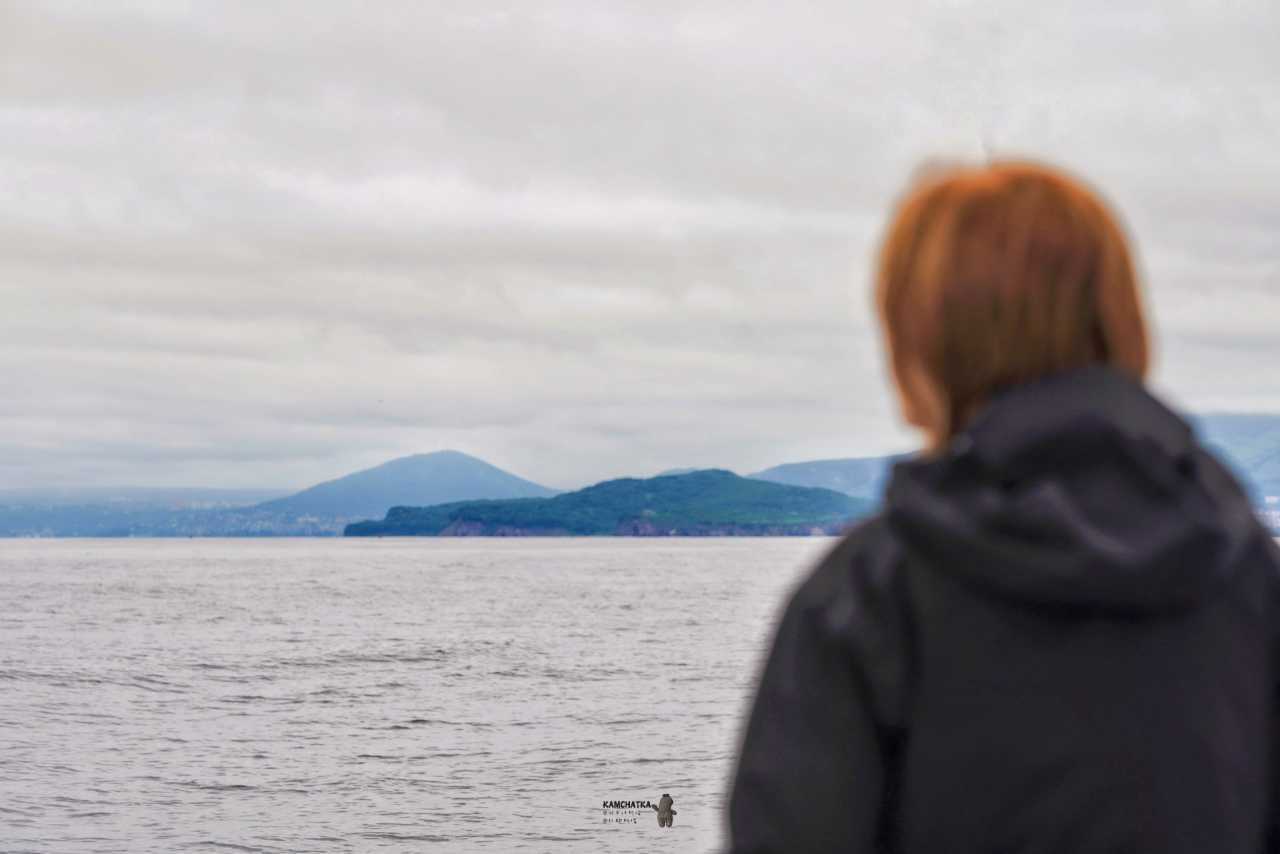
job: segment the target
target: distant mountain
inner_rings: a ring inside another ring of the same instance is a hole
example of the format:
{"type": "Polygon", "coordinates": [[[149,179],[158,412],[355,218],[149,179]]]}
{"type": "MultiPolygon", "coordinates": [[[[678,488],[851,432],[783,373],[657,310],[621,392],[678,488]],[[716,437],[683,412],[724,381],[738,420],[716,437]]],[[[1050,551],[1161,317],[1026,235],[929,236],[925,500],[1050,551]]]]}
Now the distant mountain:
{"type": "Polygon", "coordinates": [[[712,469],[646,479],[620,478],[550,498],[463,502],[430,507],[393,507],[383,520],[362,522],[346,526],[346,536],[438,536],[461,535],[502,536],[566,535],[801,535],[837,532],[852,519],[870,512],[873,503],[828,490],[797,487],[740,477],[728,471],[712,469]]]}
{"type": "MultiPolygon", "coordinates": [[[[1280,496],[1280,415],[1262,414],[1207,414],[1190,418],[1199,438],[1230,467],[1261,504],[1269,496],[1280,496]]],[[[857,497],[878,499],[882,494],[891,466],[901,455],[891,456],[818,460],[780,465],[749,475],[753,478],[794,485],[826,488],[857,497]]]]}
{"type": "Polygon", "coordinates": [[[445,450],[395,459],[381,465],[316,485],[293,495],[257,505],[254,509],[266,513],[299,516],[318,516],[351,519],[381,517],[391,506],[410,505],[428,505],[478,499],[545,497],[555,494],[554,490],[515,476],[482,460],[457,451],[445,450]]]}
{"type": "Polygon", "coordinates": [[[68,490],[41,496],[30,490],[12,491],[10,502],[0,501],[0,536],[76,537],[167,536],[235,537],[248,536],[332,536],[340,533],[349,521],[383,515],[393,505],[430,504],[473,499],[548,496],[554,491],[508,473],[474,457],[452,450],[401,458],[270,501],[280,491],[221,491],[206,490],[136,491],[125,490],[103,491],[96,501],[94,490],[68,490]],[[236,498],[251,506],[231,505],[236,498]]]}
{"type": "Polygon", "coordinates": [[[895,457],[867,457],[819,460],[779,465],[750,475],[751,478],[790,485],[825,488],[856,497],[879,500],[889,468],[895,457]]]}

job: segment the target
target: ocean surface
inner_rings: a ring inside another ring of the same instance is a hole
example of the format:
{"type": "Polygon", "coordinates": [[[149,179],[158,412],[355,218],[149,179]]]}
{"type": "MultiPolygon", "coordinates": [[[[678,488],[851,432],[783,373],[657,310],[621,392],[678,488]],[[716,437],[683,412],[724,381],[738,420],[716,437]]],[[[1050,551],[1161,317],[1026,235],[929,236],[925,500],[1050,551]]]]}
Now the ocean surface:
{"type": "Polygon", "coordinates": [[[710,539],[0,540],[0,852],[363,852],[368,851],[711,852],[723,843],[724,804],[741,722],[782,600],[831,539],[710,539]],[[675,826],[660,830],[652,810],[604,811],[603,801],[657,801],[663,792],[675,800],[675,826]]]}

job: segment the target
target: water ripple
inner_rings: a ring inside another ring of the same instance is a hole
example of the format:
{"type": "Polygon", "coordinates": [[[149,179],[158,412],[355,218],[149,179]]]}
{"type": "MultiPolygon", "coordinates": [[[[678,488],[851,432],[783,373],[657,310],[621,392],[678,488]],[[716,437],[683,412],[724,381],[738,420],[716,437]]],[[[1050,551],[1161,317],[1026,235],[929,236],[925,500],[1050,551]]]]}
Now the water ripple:
{"type": "Polygon", "coordinates": [[[390,540],[0,541],[0,728],[0,850],[80,854],[99,851],[398,852],[708,852],[719,846],[725,788],[747,694],[781,597],[809,560],[827,546],[823,540],[390,540]],[[671,791],[680,810],[676,826],[661,835],[651,814],[626,824],[605,824],[601,801],[655,798],[671,791]]]}

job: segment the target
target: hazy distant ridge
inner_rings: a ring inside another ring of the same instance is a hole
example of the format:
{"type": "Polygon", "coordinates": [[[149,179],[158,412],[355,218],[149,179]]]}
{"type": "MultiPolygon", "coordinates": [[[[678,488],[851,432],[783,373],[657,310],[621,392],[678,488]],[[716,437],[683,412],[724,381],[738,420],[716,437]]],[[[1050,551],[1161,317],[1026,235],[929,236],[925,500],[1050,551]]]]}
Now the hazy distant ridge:
{"type": "MultiPolygon", "coordinates": [[[[554,491],[504,471],[484,461],[456,451],[441,451],[401,458],[308,488],[292,495],[244,507],[193,508],[115,500],[83,505],[36,503],[26,494],[0,505],[0,536],[102,537],[141,536],[329,536],[339,534],[348,522],[385,514],[391,506],[407,504],[432,504],[483,498],[535,497],[553,495],[554,491]]],[[[194,494],[197,490],[174,491],[194,494]]]]}
{"type": "MultiPolygon", "coordinates": [[[[1228,465],[1260,504],[1269,496],[1280,496],[1280,416],[1265,414],[1209,414],[1191,418],[1191,422],[1202,442],[1228,465]]],[[[785,484],[827,488],[857,497],[880,499],[893,463],[899,456],[827,459],[784,464],[755,473],[751,477],[785,484]]]]}
{"type": "Polygon", "coordinates": [[[791,485],[826,488],[856,497],[878,499],[881,495],[890,466],[895,457],[870,457],[864,458],[828,459],[778,465],[750,475],[752,478],[791,485]]]}

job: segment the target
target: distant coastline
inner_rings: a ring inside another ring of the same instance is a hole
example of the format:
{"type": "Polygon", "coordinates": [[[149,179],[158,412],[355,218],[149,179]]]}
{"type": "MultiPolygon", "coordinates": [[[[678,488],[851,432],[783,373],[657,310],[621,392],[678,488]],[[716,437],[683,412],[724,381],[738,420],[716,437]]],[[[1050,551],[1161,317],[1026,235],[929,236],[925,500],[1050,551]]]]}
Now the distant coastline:
{"type": "MultiPolygon", "coordinates": [[[[689,503],[665,492],[650,503],[616,493],[617,485],[655,481],[625,477],[564,494],[459,451],[446,450],[403,457],[296,491],[255,489],[69,488],[0,489],[0,537],[185,537],[488,536],[797,536],[817,532],[834,532],[878,503],[895,456],[824,459],[778,465],[737,478],[721,499],[689,503]],[[745,482],[824,490],[854,503],[815,513],[817,504],[791,516],[786,492],[768,491],[755,497],[745,482]],[[527,505],[501,502],[560,499],[540,506],[536,519],[527,505]]],[[[1191,419],[1201,437],[1235,472],[1248,489],[1259,517],[1273,532],[1280,529],[1280,415],[1214,414],[1191,419]]],[[[712,469],[672,468],[657,477],[698,475],[712,469]]]]}

